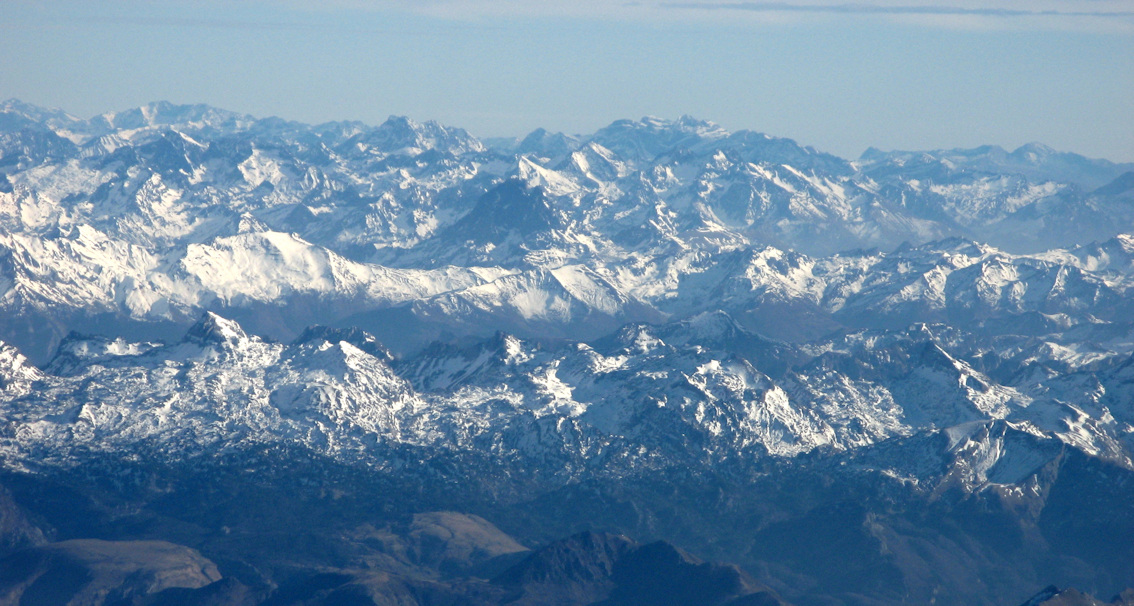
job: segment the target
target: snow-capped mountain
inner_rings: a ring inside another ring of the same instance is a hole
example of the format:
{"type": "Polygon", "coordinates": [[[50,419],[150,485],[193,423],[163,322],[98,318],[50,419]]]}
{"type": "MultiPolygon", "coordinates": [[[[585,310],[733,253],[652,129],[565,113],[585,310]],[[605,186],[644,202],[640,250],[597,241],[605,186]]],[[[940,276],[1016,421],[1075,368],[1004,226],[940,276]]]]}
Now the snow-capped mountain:
{"type": "MultiPolygon", "coordinates": [[[[456,423],[498,434],[518,415],[557,417],[583,442],[637,441],[647,450],[680,436],[701,435],[684,456],[725,456],[752,448],[778,455],[852,447],[978,421],[1025,420],[1045,435],[1130,465],[1129,419],[1088,394],[1052,392],[1052,381],[1022,380],[1038,360],[1060,379],[1132,353],[1126,325],[1132,311],[1130,236],[1121,233],[1098,244],[1020,255],[957,237],[879,251],[860,247],[901,238],[921,241],[1026,213],[1046,219],[1088,182],[1121,181],[1124,167],[1031,146],[1009,154],[997,148],[920,154],[868,152],[857,165],[795,143],[693,119],[619,121],[587,138],[533,132],[512,155],[487,149],[463,130],[394,117],[378,127],[341,123],[311,127],[195,106],[152,105],[86,121],[12,101],[4,105],[8,191],[0,195],[4,337],[49,367],[69,371],[29,393],[26,361],[14,364],[8,389],[33,411],[36,397],[55,403],[57,418],[88,418],[61,403],[99,400],[72,390],[70,377],[96,372],[81,383],[115,385],[117,372],[146,373],[207,359],[203,377],[233,372],[236,395],[263,409],[194,433],[268,440],[312,435],[311,447],[361,449],[356,433],[421,444],[438,439],[460,449],[476,441],[470,433],[441,438],[432,424],[456,423]],[[384,388],[355,374],[397,375],[386,362],[352,346],[279,345],[249,334],[290,341],[314,324],[368,329],[414,373],[384,388]],[[1004,334],[1042,344],[997,365],[1003,384],[980,371],[1004,334]],[[187,351],[186,333],[217,336],[217,355],[187,351]],[[1075,330],[1115,336],[1107,344],[1073,342],[1075,330]],[[120,329],[176,345],[144,345],[121,339],[120,329]],[[112,340],[97,346],[67,332],[92,330],[112,340]],[[1035,193],[1005,199],[995,181],[1035,193]],[[450,354],[429,343],[474,338],[450,354]],[[815,256],[798,250],[853,246],[857,249],[815,256]],[[315,360],[335,364],[335,372],[298,368],[315,360]],[[962,332],[943,343],[927,325],[962,332]],[[333,378],[334,387],[311,387],[313,373],[333,378]],[[1081,179],[1056,181],[1078,166],[1081,179]],[[351,401],[347,412],[324,409],[351,401]],[[487,410],[459,404],[482,400],[487,410]],[[728,338],[696,335],[722,330],[728,338]]],[[[185,397],[186,384],[152,381],[110,416],[119,423],[87,438],[143,437],[132,412],[185,397]]],[[[223,411],[218,392],[194,388],[193,407],[223,411]]],[[[1123,206],[1125,188],[1112,185],[1108,204],[1123,206]]],[[[188,432],[175,410],[169,427],[188,432]]]]}
{"type": "MultiPolygon", "coordinates": [[[[290,341],[309,325],[361,326],[401,355],[414,355],[432,341],[510,332],[521,340],[565,339],[582,347],[633,322],[660,324],[723,310],[737,328],[809,345],[789,348],[797,373],[778,376],[800,401],[742,357],[698,358],[682,371],[701,396],[683,399],[702,423],[703,401],[734,400],[714,432],[779,453],[865,443],[928,428],[1006,417],[1034,399],[1013,385],[1002,388],[935,344],[884,354],[907,370],[876,369],[887,377],[896,372],[914,384],[880,387],[854,369],[831,370],[841,347],[860,365],[888,348],[872,336],[869,348],[821,337],[832,330],[901,330],[919,323],[942,323],[978,335],[1018,334],[1067,345],[1061,335],[1072,329],[1119,332],[1131,310],[1129,236],[1120,233],[1100,243],[1021,256],[956,236],[1029,215],[1048,228],[1064,223],[1064,207],[1103,209],[1111,230],[1122,230],[1125,167],[1031,145],[1011,153],[996,148],[915,154],[869,151],[858,164],[763,134],[727,131],[696,118],[621,120],[587,138],[533,132],[512,155],[487,149],[463,130],[394,117],[376,128],[347,122],[310,127],[273,119],[260,120],[203,106],[151,105],[86,121],[13,101],[4,104],[6,192],[1,195],[4,337],[45,364],[71,329],[132,330],[171,342],[208,310],[239,319],[254,333],[290,341]],[[832,419],[844,417],[868,429],[844,437],[832,419]],[[889,252],[861,248],[900,239],[915,241],[889,252]],[[727,397],[708,386],[720,382],[748,386],[727,397]],[[931,375],[964,387],[954,395],[931,381],[931,375]],[[860,416],[848,402],[831,403],[841,393],[867,406],[860,416]],[[763,402],[763,412],[743,411],[749,400],[763,402]],[[1067,197],[1106,180],[1093,193],[1067,197]],[[945,399],[921,402],[925,391],[945,399]],[[853,249],[816,255],[806,251],[853,249]]],[[[650,376],[675,372],[679,353],[667,348],[650,376]]],[[[580,416],[594,405],[590,396],[556,405],[580,416]]],[[[607,420],[594,427],[618,437],[632,430],[607,420]]],[[[1116,357],[1130,352],[1122,342],[1100,348],[1116,357]]],[[[1066,221],[1066,242],[1084,225],[1066,221]]],[[[633,386],[626,393],[656,393],[657,387],[633,386]]],[[[1103,449],[1120,458],[1129,455],[1114,446],[1103,449]]]]}
{"type": "MultiPolygon", "coordinates": [[[[9,100],[0,106],[0,462],[7,471],[37,478],[101,468],[117,483],[146,464],[198,470],[282,469],[313,456],[328,474],[363,472],[409,489],[420,502],[439,507],[450,488],[475,501],[563,514],[565,536],[589,515],[637,532],[661,534],[668,523],[723,558],[765,567],[764,581],[799,599],[811,582],[838,601],[860,594],[894,602],[899,594],[848,582],[836,568],[806,576],[796,558],[683,521],[699,507],[658,495],[656,477],[713,501],[712,509],[763,538],[812,526],[843,537],[807,516],[853,519],[849,550],[898,576],[911,600],[936,596],[931,582],[962,583],[929,571],[936,556],[951,572],[976,567],[986,579],[1004,560],[973,557],[969,545],[991,540],[967,524],[994,509],[1022,528],[1023,537],[995,543],[1005,559],[1021,544],[1036,552],[1035,575],[1004,581],[1014,588],[1039,580],[1050,561],[1076,561],[1065,581],[1109,583],[1134,565],[1058,542],[1072,531],[1044,515],[1061,509],[1067,485],[1095,495],[1134,472],[1134,165],[1092,160],[1032,144],[1021,148],[867,153],[853,162],[783,139],[691,118],[620,120],[589,136],[536,131],[521,140],[486,145],[462,129],[395,116],[378,126],[343,121],[315,126],[162,102],[87,120],[9,100]],[[913,512],[938,506],[956,525],[931,549],[918,542],[913,512]],[[580,499],[577,511],[563,512],[559,498],[580,499]],[[868,504],[839,510],[848,493],[868,504]],[[753,486],[790,497],[754,497],[753,486]]],[[[953,604],[979,595],[952,588],[953,604]]],[[[1091,508],[1088,525],[1109,515],[1091,508]]]]}
{"type": "Polygon", "coordinates": [[[719,311],[661,327],[635,323],[591,345],[573,341],[541,346],[504,333],[462,345],[437,345],[394,363],[374,338],[360,330],[311,329],[290,345],[249,336],[238,324],[209,312],[174,344],[140,343],[72,335],[63,342],[52,364],[39,372],[10,347],[6,348],[3,415],[10,425],[5,447],[9,461],[35,461],[48,449],[57,457],[71,450],[113,450],[142,444],[177,458],[252,444],[283,442],[354,460],[375,444],[391,443],[474,452],[488,445],[502,456],[560,461],[545,473],[574,475],[582,461],[599,473],[628,473],[632,468],[602,468],[610,450],[640,459],[646,467],[741,457],[790,456],[813,451],[844,451],[916,433],[1004,421],[1051,445],[1063,443],[1130,468],[1134,411],[1124,394],[1134,391],[1128,354],[1069,359],[1067,372],[1037,380],[1020,376],[1034,357],[1013,360],[1020,370],[1002,383],[962,358],[968,348],[925,324],[905,332],[857,332],[797,348],[762,340],[719,311]],[[515,429],[535,422],[557,428],[535,442],[496,443],[515,429]]]}

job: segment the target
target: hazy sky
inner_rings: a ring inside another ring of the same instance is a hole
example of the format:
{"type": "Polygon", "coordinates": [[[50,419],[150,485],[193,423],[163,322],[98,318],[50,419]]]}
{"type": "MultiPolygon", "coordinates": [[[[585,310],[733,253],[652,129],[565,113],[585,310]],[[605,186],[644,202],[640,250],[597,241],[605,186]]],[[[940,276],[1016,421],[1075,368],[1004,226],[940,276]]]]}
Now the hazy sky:
{"type": "Polygon", "coordinates": [[[257,1],[0,0],[0,98],[15,97],[85,117],[159,100],[208,104],[260,116],[275,115],[308,123],[350,118],[378,124],[392,113],[464,127],[479,136],[519,136],[539,126],[570,132],[591,132],[619,118],[697,116],[734,130],[751,129],[787,137],[853,159],[870,144],[885,149],[919,149],[997,144],[1011,148],[1033,140],[1096,157],[1134,162],[1134,0],[1008,0],[994,4],[961,0],[907,0],[743,2],[700,1],[642,2],[470,0],[325,0],[257,1]]]}

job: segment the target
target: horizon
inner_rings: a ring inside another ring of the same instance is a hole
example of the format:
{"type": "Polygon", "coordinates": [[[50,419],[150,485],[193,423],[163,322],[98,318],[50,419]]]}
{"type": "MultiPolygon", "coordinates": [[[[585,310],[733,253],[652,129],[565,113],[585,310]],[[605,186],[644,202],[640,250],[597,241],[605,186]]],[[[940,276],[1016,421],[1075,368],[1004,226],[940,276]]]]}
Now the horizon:
{"type": "MultiPolygon", "coordinates": [[[[527,136],[540,130],[553,134],[557,133],[583,139],[593,136],[597,132],[618,122],[627,121],[638,123],[651,119],[674,123],[685,118],[723,127],[718,121],[705,117],[685,114],[675,117],[646,115],[635,118],[627,117],[618,118],[589,132],[567,132],[539,126],[518,135],[486,135],[474,132],[462,125],[449,123],[426,117],[391,114],[381,121],[335,119],[319,122],[307,122],[278,115],[260,115],[226,107],[221,107],[201,102],[177,102],[164,99],[153,100],[139,105],[94,113],[89,116],[77,115],[66,108],[43,106],[14,97],[0,101],[0,105],[7,105],[14,102],[53,112],[61,112],[73,118],[86,122],[105,116],[109,116],[164,103],[176,107],[191,107],[202,106],[252,119],[257,121],[275,119],[306,126],[316,126],[335,123],[358,123],[371,127],[377,127],[392,119],[407,118],[419,124],[434,123],[443,127],[461,129],[482,143],[495,140],[511,140],[517,145],[527,136]]],[[[776,133],[748,128],[736,129],[724,128],[731,134],[739,132],[752,132],[767,135],[774,138],[790,140],[803,147],[830,154],[849,161],[858,161],[867,153],[873,150],[886,154],[975,151],[984,148],[994,148],[1011,154],[1028,147],[1041,146],[1060,154],[1072,154],[1094,161],[1106,161],[1115,164],[1134,164],[1134,161],[1126,161],[1084,154],[1078,150],[1056,148],[1043,141],[1035,140],[1008,147],[993,143],[984,143],[969,147],[930,147],[919,149],[884,148],[877,145],[868,145],[856,155],[843,155],[811,143],[776,133]]]]}
{"type": "Polygon", "coordinates": [[[162,100],[197,103],[313,124],[339,119],[376,123],[393,114],[460,126],[483,138],[518,137],[539,127],[566,133],[590,133],[618,119],[648,115],[673,118],[686,113],[710,119],[727,129],[773,133],[852,159],[870,147],[900,150],[963,149],[992,144],[1011,150],[1031,141],[1114,162],[1134,162],[1134,7],[1129,0],[1094,0],[1088,7],[1074,0],[1006,1],[993,10],[968,0],[881,0],[866,4],[792,0],[780,3],[666,2],[528,2],[358,0],[221,3],[215,0],[177,3],[112,0],[96,4],[67,0],[49,4],[17,0],[0,5],[0,51],[8,58],[0,82],[0,98],[12,97],[85,116],[162,100]]]}

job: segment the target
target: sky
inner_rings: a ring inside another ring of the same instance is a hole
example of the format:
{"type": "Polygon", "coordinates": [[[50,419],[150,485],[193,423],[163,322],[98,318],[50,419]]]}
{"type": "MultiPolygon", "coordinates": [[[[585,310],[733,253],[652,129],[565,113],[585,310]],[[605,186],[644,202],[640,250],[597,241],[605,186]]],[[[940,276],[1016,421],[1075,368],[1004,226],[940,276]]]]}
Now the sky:
{"type": "Polygon", "coordinates": [[[61,109],[83,118],[159,100],[207,104],[260,117],[274,116],[311,123],[352,119],[376,124],[395,114],[462,127],[479,137],[520,136],[537,128],[586,134],[621,118],[696,116],[733,130],[748,129],[790,138],[848,158],[856,158],[868,147],[911,150],[1000,145],[1011,149],[1030,141],[1113,161],[1134,161],[1134,0],[862,0],[785,0],[781,2],[537,0],[179,0],[0,0],[0,96],[61,109]]]}

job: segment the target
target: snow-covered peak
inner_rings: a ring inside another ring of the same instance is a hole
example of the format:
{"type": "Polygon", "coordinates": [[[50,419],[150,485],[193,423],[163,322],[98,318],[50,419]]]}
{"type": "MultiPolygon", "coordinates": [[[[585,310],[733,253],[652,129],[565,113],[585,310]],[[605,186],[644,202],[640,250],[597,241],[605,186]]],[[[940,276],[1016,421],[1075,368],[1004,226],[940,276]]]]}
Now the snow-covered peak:
{"type": "Polygon", "coordinates": [[[699,147],[705,152],[720,150],[733,157],[736,161],[777,166],[786,165],[805,172],[839,176],[849,176],[855,172],[855,167],[849,162],[841,158],[819,151],[812,147],[799,145],[796,141],[785,138],[773,137],[766,134],[752,131],[743,130],[731,134],[723,140],[708,142],[699,147]]]}
{"type": "Polygon", "coordinates": [[[539,188],[552,195],[559,196],[568,196],[579,191],[581,187],[568,176],[556,170],[550,169],[535,162],[527,157],[522,155],[517,162],[516,176],[526,184],[529,189],[539,188]]]}
{"type": "Polygon", "coordinates": [[[1100,243],[1093,243],[1068,251],[1077,258],[1082,268],[1088,271],[1099,272],[1109,271],[1134,277],[1134,234],[1118,234],[1113,238],[1100,243]]]}
{"type": "Polygon", "coordinates": [[[43,378],[43,373],[29,362],[15,347],[0,341],[0,393],[5,397],[17,396],[28,393],[31,389],[30,384],[43,378]]]}
{"type": "Polygon", "coordinates": [[[144,354],[157,348],[162,347],[162,343],[148,342],[132,342],[122,337],[109,338],[101,336],[83,335],[72,331],[59,345],[54,357],[46,368],[49,373],[56,375],[70,375],[81,371],[84,367],[94,364],[114,364],[118,360],[144,354]]]}
{"type": "Polygon", "coordinates": [[[1009,157],[1033,164],[1039,165],[1051,156],[1058,153],[1055,149],[1041,143],[1035,142],[1031,142],[1021,146],[1009,154],[1009,157]]]}
{"type": "Polygon", "coordinates": [[[364,151],[374,150],[386,154],[416,156],[430,150],[456,155],[460,155],[471,152],[481,152],[485,150],[482,144],[463,129],[443,126],[433,121],[420,123],[404,116],[390,116],[384,123],[373,129],[361,133],[349,139],[343,146],[348,149],[354,148],[364,151]]]}
{"type": "Polygon", "coordinates": [[[0,102],[0,131],[14,130],[35,124],[42,125],[54,130],[63,131],[76,128],[82,121],[78,118],[58,109],[48,109],[24,102],[18,99],[13,98],[0,102]]]}
{"type": "Polygon", "coordinates": [[[546,158],[550,160],[554,160],[565,157],[579,146],[580,142],[577,137],[558,132],[553,133],[539,127],[522,139],[516,149],[517,153],[522,155],[531,154],[541,158],[546,158]]]}
{"type": "Polygon", "coordinates": [[[207,346],[219,345],[229,347],[239,346],[250,338],[236,321],[227,319],[211,311],[206,311],[200,320],[187,331],[184,338],[185,341],[207,346]]]}
{"type": "Polygon", "coordinates": [[[631,174],[631,169],[626,163],[620,160],[614,152],[591,140],[572,153],[558,169],[575,175],[601,187],[631,174]]]}
{"type": "Polygon", "coordinates": [[[129,130],[163,126],[178,126],[183,128],[196,129],[246,128],[255,120],[249,116],[200,104],[177,105],[166,101],[159,101],[123,111],[107,113],[93,119],[90,123],[114,130],[129,130]]]}
{"type": "Polygon", "coordinates": [[[649,116],[637,121],[627,120],[619,120],[598,131],[590,139],[629,161],[637,163],[650,161],[661,155],[681,149],[689,148],[701,143],[722,139],[728,136],[728,132],[715,124],[686,117],[676,121],[666,120],[649,116]]]}
{"type": "Polygon", "coordinates": [[[292,344],[299,345],[315,342],[339,343],[346,342],[370,355],[388,362],[393,360],[391,353],[372,335],[356,327],[346,328],[335,328],[317,325],[306,328],[292,344]]]}
{"type": "Polygon", "coordinates": [[[1039,183],[1051,181],[1071,183],[1088,190],[1099,187],[1111,181],[1123,172],[1134,169],[1134,164],[1092,159],[1069,152],[1060,152],[1040,143],[1029,143],[1009,152],[998,146],[990,145],[969,149],[882,152],[873,148],[861,157],[866,173],[877,177],[899,173],[940,183],[977,179],[991,175],[1010,175],[1021,176],[1039,183]]]}

